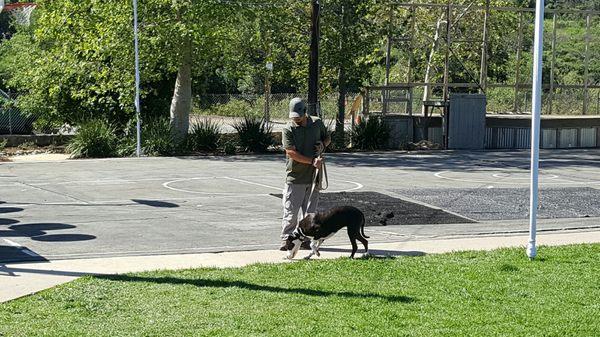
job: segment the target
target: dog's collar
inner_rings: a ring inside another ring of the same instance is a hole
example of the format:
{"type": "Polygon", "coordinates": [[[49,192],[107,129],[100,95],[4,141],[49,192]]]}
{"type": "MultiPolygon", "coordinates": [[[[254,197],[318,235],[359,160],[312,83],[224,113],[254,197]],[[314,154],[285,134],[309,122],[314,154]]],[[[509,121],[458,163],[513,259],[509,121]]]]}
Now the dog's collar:
{"type": "Polygon", "coordinates": [[[308,238],[303,232],[300,227],[297,227],[294,231],[294,236],[303,241],[308,238]]]}

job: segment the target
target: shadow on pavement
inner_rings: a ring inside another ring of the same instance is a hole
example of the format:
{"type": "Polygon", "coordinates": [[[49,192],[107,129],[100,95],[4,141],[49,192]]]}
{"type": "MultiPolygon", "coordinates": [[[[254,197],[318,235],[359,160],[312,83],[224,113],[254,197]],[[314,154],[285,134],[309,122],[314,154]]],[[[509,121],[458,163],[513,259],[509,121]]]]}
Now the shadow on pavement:
{"type": "Polygon", "coordinates": [[[150,207],[170,208],[174,208],[181,207],[178,205],[173,203],[155,200],[132,199],[133,202],[143,205],[152,206],[150,207]]]}

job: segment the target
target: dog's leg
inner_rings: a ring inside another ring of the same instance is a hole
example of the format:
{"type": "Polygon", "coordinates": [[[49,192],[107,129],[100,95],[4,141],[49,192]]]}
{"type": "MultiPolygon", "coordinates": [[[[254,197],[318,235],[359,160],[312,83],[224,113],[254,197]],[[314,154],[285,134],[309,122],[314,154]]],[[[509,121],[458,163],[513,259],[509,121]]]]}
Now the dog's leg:
{"type": "Polygon", "coordinates": [[[369,256],[368,246],[368,242],[365,238],[360,235],[357,238],[363,245],[365,248],[365,254],[364,252],[363,257],[369,256]]]}
{"type": "Polygon", "coordinates": [[[293,259],[296,255],[300,247],[301,243],[301,241],[299,240],[294,240],[294,247],[290,250],[288,250],[287,259],[293,259]]]}
{"type": "Polygon", "coordinates": [[[352,247],[352,251],[350,257],[350,258],[354,258],[354,256],[358,248],[356,241],[360,236],[359,228],[348,227],[348,229],[347,233],[351,243],[352,247]]]}
{"type": "Polygon", "coordinates": [[[312,252],[311,254],[318,255],[316,256],[320,257],[320,254],[318,250],[320,245],[321,240],[317,240],[313,239],[311,242],[311,246],[312,252]]]}
{"type": "Polygon", "coordinates": [[[324,239],[319,239],[316,248],[316,254],[319,258],[320,257],[320,253],[319,250],[321,245],[324,241],[324,239]]]}
{"type": "Polygon", "coordinates": [[[357,245],[356,241],[356,237],[353,235],[349,233],[349,236],[352,247],[352,251],[350,257],[352,259],[353,259],[356,252],[358,248],[357,245]]]}
{"type": "Polygon", "coordinates": [[[317,250],[318,248],[317,243],[318,245],[318,241],[313,239],[311,241],[310,248],[311,246],[311,251],[304,259],[308,260],[309,259],[314,255],[317,254],[315,255],[319,256],[319,254],[317,250]]]}
{"type": "Polygon", "coordinates": [[[356,252],[358,248],[356,242],[357,241],[353,238],[351,239],[352,251],[350,257],[352,259],[353,259],[356,252]]]}

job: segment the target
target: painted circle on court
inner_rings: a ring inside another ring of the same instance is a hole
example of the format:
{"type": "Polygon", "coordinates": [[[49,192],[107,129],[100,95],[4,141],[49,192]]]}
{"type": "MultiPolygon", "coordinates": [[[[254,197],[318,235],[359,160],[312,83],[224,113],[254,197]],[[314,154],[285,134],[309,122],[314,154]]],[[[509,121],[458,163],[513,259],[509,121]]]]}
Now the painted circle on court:
{"type": "MultiPolygon", "coordinates": [[[[498,184],[527,185],[530,183],[530,177],[529,173],[509,173],[505,172],[495,173],[489,173],[488,177],[480,175],[469,179],[469,175],[473,176],[473,173],[463,174],[461,172],[445,171],[441,171],[433,174],[436,178],[452,181],[457,181],[469,183],[498,184]]],[[[564,185],[591,185],[600,184],[600,180],[589,180],[579,181],[566,178],[553,174],[540,174],[538,178],[541,184],[564,185]]],[[[581,177],[580,179],[585,179],[585,177],[581,177]]]]}
{"type": "MultiPolygon", "coordinates": [[[[492,174],[492,177],[500,179],[524,179],[528,180],[532,178],[530,176],[528,173],[522,174],[524,173],[495,173],[497,174],[492,174]]],[[[540,174],[538,179],[555,179],[560,178],[556,175],[552,174],[540,174]]]]}
{"type": "MultiPolygon", "coordinates": [[[[267,185],[243,179],[230,177],[197,177],[195,178],[183,178],[170,181],[163,183],[162,186],[168,189],[175,191],[194,194],[225,196],[263,196],[273,192],[282,193],[283,187],[279,187],[267,185]],[[215,181],[207,184],[208,189],[212,189],[215,191],[210,191],[177,186],[177,184],[194,182],[195,181],[209,181],[211,180],[215,181]],[[226,192],[225,189],[217,187],[219,179],[222,182],[227,181],[231,183],[235,183],[236,192],[226,192]],[[254,193],[250,192],[239,192],[240,188],[242,191],[244,185],[260,190],[254,193]]],[[[336,183],[342,183],[350,187],[337,190],[326,190],[330,193],[347,192],[357,190],[363,188],[363,185],[357,182],[345,180],[335,180],[336,183]]]]}

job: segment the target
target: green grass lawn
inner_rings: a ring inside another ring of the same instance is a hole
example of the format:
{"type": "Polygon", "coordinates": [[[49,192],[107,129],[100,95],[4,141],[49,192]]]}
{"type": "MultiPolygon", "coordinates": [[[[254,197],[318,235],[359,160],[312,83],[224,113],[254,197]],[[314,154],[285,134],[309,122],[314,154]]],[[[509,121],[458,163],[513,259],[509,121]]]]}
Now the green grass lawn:
{"type": "Polygon", "coordinates": [[[467,252],[416,257],[323,260],[303,261],[288,264],[256,265],[235,269],[202,269],[152,272],[110,277],[88,277],[24,298],[0,304],[0,336],[257,336],[262,335],[297,336],[600,336],[600,244],[557,247],[542,247],[539,251],[540,260],[528,261],[523,249],[506,249],[489,252],[467,252]]]}

